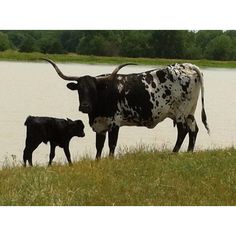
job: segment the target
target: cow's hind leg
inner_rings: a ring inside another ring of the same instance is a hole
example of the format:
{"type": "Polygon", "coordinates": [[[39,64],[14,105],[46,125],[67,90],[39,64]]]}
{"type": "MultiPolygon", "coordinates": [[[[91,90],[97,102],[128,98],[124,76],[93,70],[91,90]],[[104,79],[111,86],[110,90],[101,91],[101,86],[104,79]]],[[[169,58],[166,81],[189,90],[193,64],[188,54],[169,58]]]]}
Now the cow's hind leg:
{"type": "Polygon", "coordinates": [[[101,156],[102,150],[104,146],[104,143],[106,138],[106,134],[100,134],[96,133],[96,151],[97,149],[96,159],[99,160],[101,156]]]}
{"type": "Polygon", "coordinates": [[[192,152],[194,149],[195,144],[198,131],[199,130],[195,119],[193,115],[189,115],[187,118],[187,123],[189,131],[189,142],[188,151],[192,152]]]}
{"type": "Polygon", "coordinates": [[[182,123],[183,122],[178,122],[177,125],[177,140],[175,146],[173,150],[173,152],[178,152],[188,132],[188,128],[187,128],[186,124],[182,123]]]}
{"type": "Polygon", "coordinates": [[[108,134],[108,140],[110,152],[109,151],[109,156],[114,156],[115,149],[117,144],[119,129],[119,127],[117,126],[113,128],[108,134]]]}

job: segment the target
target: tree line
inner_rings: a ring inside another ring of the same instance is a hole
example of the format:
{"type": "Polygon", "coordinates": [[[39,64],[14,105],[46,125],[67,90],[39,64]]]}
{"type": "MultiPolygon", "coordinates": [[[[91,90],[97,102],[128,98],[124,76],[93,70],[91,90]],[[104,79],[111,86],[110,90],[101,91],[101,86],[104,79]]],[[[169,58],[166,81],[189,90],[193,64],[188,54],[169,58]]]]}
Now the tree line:
{"type": "Polygon", "coordinates": [[[232,30],[225,31],[219,30],[202,30],[198,31],[178,30],[30,30],[24,31],[18,30],[0,31],[0,51],[11,50],[16,50],[22,52],[29,52],[56,53],[60,54],[69,53],[77,53],[83,55],[112,56],[139,57],[157,58],[196,59],[225,60],[236,60],[236,31],[232,30]]]}

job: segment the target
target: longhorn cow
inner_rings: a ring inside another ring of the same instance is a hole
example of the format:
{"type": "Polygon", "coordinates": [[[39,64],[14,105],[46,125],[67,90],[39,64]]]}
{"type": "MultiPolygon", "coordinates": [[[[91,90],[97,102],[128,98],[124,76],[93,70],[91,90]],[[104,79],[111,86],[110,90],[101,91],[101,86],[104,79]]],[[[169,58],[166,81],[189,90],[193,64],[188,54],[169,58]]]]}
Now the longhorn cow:
{"type": "Polygon", "coordinates": [[[155,69],[141,73],[123,74],[117,74],[122,67],[133,64],[129,63],[120,65],[110,74],[93,77],[88,75],[84,76],[67,76],[63,74],[53,60],[43,59],[49,62],[53,66],[60,77],[67,81],[74,81],[67,84],[67,87],[71,90],[77,90],[79,97],[79,110],[84,113],[87,113],[89,118],[89,124],[96,133],[96,159],[100,159],[106,136],[108,131],[108,142],[111,156],[113,155],[117,144],[119,129],[122,126],[144,126],[148,128],[153,128],[159,123],[167,118],[172,119],[177,128],[177,140],[172,152],[178,152],[187,134],[189,134],[189,140],[188,151],[193,151],[195,144],[198,131],[198,127],[194,115],[200,91],[201,90],[202,109],[201,114],[202,121],[209,134],[209,130],[204,105],[204,94],[203,75],[197,66],[189,63],[170,65],[162,69],[155,69]]]}

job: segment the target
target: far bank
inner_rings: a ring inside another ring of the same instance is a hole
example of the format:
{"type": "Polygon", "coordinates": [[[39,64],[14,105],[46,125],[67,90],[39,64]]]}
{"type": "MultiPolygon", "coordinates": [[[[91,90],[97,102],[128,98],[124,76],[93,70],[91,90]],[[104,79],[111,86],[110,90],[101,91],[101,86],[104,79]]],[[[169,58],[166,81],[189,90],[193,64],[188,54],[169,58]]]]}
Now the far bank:
{"type": "Polygon", "coordinates": [[[176,63],[185,63],[187,62],[195,64],[200,67],[226,68],[236,68],[236,61],[222,61],[204,60],[206,59],[199,60],[177,59],[150,58],[141,58],[119,57],[106,57],[102,56],[84,55],[80,55],[72,53],[66,54],[46,54],[35,52],[26,53],[15,51],[8,50],[10,51],[6,51],[0,52],[0,60],[3,61],[41,61],[40,58],[44,57],[49,58],[58,62],[70,62],[74,63],[93,64],[120,64],[130,62],[136,63],[142,65],[166,65],[176,63]]]}

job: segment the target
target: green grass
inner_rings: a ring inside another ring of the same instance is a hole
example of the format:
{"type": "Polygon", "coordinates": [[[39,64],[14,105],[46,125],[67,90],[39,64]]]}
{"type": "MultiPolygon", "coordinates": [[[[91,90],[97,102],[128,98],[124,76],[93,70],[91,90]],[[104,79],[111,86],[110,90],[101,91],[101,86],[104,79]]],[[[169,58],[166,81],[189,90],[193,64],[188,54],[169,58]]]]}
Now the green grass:
{"type": "Polygon", "coordinates": [[[149,58],[139,58],[117,57],[110,57],[90,56],[74,54],[50,54],[34,53],[36,52],[30,53],[23,53],[9,50],[7,51],[0,52],[0,60],[6,60],[29,61],[38,61],[42,57],[46,57],[54,60],[58,62],[74,62],[79,63],[100,64],[98,63],[105,64],[120,64],[126,62],[132,62],[137,63],[141,65],[166,65],[176,63],[189,62],[197,65],[201,67],[213,67],[232,68],[236,68],[236,61],[220,61],[200,60],[196,60],[174,59],[163,59],[157,58],[153,59],[149,58]]]}
{"type": "Polygon", "coordinates": [[[146,151],[142,149],[132,151],[115,159],[105,158],[98,162],[86,159],[77,162],[71,167],[64,165],[55,165],[50,168],[43,167],[23,168],[24,167],[5,168],[0,171],[0,205],[77,205],[82,206],[86,205],[98,206],[96,205],[109,206],[113,205],[164,206],[221,206],[236,205],[236,151],[234,148],[225,150],[204,151],[192,153],[184,153],[174,154],[170,152],[160,152],[153,150],[146,151]]]}

